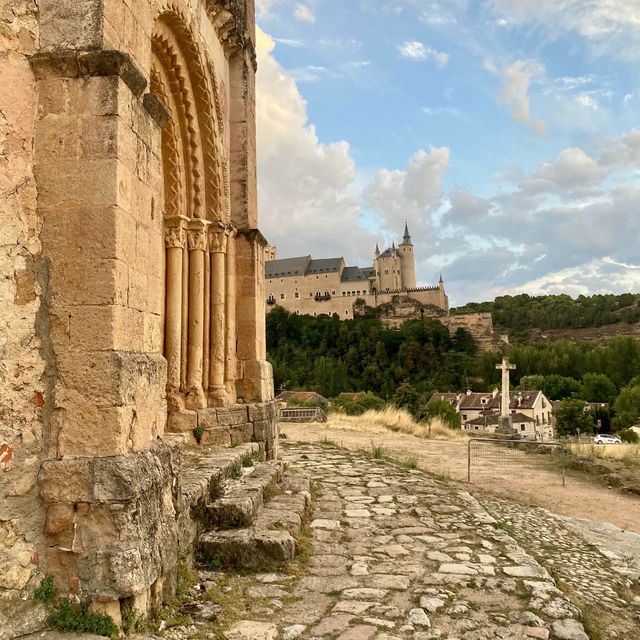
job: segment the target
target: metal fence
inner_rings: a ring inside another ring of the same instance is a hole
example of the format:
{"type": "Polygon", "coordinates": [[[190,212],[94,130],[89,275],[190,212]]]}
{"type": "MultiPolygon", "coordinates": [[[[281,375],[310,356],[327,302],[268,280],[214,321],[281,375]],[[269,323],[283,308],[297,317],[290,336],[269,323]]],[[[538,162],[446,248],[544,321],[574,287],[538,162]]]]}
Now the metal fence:
{"type": "Polygon", "coordinates": [[[327,417],[324,411],[320,408],[282,408],[279,413],[279,420],[282,422],[295,422],[299,423],[314,422],[327,422],[327,417]]]}
{"type": "Polygon", "coordinates": [[[534,484],[538,478],[541,487],[551,478],[566,487],[565,460],[566,454],[564,446],[560,443],[540,442],[491,438],[472,438],[468,444],[467,481],[477,483],[499,480],[507,481],[511,478],[515,479],[530,478],[534,484]],[[546,472],[543,477],[540,471],[546,472]]]}

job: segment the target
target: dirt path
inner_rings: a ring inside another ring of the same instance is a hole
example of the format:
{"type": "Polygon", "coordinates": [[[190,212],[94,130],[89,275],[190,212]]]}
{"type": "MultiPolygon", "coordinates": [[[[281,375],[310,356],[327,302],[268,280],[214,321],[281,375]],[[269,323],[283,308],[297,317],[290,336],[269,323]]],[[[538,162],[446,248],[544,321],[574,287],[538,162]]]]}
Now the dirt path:
{"type": "MultiPolygon", "coordinates": [[[[580,477],[576,472],[569,472],[566,487],[562,487],[558,472],[546,467],[537,468],[533,465],[519,466],[519,462],[514,460],[514,464],[501,468],[500,477],[494,473],[478,476],[478,481],[469,488],[475,493],[486,493],[545,508],[557,514],[589,520],[593,522],[610,523],[621,529],[640,533],[640,500],[597,485],[580,477]]],[[[431,441],[407,435],[380,430],[374,433],[357,431],[314,424],[309,425],[287,424],[281,426],[281,431],[289,437],[300,442],[315,442],[327,439],[349,449],[371,449],[372,443],[385,449],[386,453],[399,460],[414,459],[420,469],[461,481],[467,481],[467,444],[463,442],[431,441]]]]}

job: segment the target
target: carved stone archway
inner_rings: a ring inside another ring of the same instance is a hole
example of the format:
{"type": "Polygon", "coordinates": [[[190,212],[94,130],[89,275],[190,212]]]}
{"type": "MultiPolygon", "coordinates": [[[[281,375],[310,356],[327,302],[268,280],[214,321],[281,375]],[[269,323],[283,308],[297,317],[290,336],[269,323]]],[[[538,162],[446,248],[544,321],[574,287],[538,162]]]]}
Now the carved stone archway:
{"type": "Polygon", "coordinates": [[[165,245],[165,287],[164,354],[168,361],[167,391],[170,414],[224,405],[235,400],[235,368],[228,363],[235,361],[235,230],[229,221],[230,213],[228,175],[213,66],[201,53],[193,34],[177,10],[166,10],[156,21],[152,38],[151,90],[162,98],[170,113],[170,120],[162,132],[162,165],[164,177],[165,245]]]}

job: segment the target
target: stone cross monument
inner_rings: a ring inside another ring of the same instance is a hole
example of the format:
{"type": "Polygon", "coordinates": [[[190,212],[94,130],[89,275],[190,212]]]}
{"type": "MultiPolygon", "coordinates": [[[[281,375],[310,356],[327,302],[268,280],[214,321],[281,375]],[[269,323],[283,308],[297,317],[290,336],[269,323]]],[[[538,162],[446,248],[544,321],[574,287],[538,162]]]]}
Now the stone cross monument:
{"type": "Polygon", "coordinates": [[[510,389],[509,372],[516,369],[516,365],[510,363],[507,357],[502,359],[502,363],[496,366],[497,369],[502,371],[502,384],[501,407],[501,413],[497,433],[510,435],[514,432],[509,410],[510,402],[510,389]]]}

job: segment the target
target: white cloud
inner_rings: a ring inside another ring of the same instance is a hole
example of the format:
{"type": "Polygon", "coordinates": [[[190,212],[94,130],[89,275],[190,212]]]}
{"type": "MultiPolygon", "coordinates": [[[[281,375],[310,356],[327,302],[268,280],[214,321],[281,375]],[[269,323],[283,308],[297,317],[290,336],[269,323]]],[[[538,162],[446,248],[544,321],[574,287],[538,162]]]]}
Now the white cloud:
{"type": "Polygon", "coordinates": [[[302,48],[305,43],[301,40],[284,38],[280,38],[274,37],[273,40],[279,44],[281,44],[295,48],[302,48]]]}
{"type": "Polygon", "coordinates": [[[309,66],[295,68],[289,70],[289,73],[296,82],[316,82],[323,79],[340,77],[340,75],[329,69],[323,66],[313,65],[307,65],[309,66]]]}
{"type": "Polygon", "coordinates": [[[640,56],[640,4],[635,0],[538,0],[534,2],[527,0],[490,0],[491,5],[495,11],[513,24],[530,24],[534,26],[543,25],[551,37],[557,36],[568,32],[576,32],[592,44],[596,53],[602,53],[629,60],[637,60],[640,56]]]}
{"type": "Polygon", "coordinates": [[[265,18],[269,16],[273,7],[281,2],[283,0],[256,0],[256,13],[259,18],[265,18]]]}
{"type": "Polygon", "coordinates": [[[294,9],[294,16],[297,20],[308,23],[313,24],[316,22],[316,17],[313,9],[307,4],[297,4],[294,9]]]}
{"type": "Polygon", "coordinates": [[[542,64],[532,61],[518,60],[506,68],[498,69],[494,60],[487,60],[484,65],[485,69],[491,73],[500,77],[502,82],[500,93],[497,102],[510,109],[513,118],[518,122],[527,126],[538,135],[545,135],[547,130],[547,124],[531,115],[531,101],[529,95],[530,86],[533,79],[544,74],[545,70],[542,64]]]}
{"type": "Polygon", "coordinates": [[[447,63],[449,59],[449,53],[438,51],[426,45],[419,41],[407,41],[397,47],[403,57],[414,60],[433,60],[438,68],[442,69],[447,63]]]}
{"type": "Polygon", "coordinates": [[[359,193],[355,185],[356,170],[348,142],[338,141],[326,144],[319,141],[315,128],[308,121],[307,106],[290,73],[281,67],[273,56],[275,41],[258,29],[257,52],[260,71],[257,77],[258,168],[261,227],[269,241],[281,247],[281,257],[312,254],[321,257],[344,255],[347,260],[369,261],[376,240],[358,224],[361,216],[359,193]]]}
{"type": "Polygon", "coordinates": [[[377,213],[383,229],[390,235],[396,236],[405,219],[409,222],[412,234],[425,247],[434,240],[431,217],[432,209],[439,202],[443,188],[443,179],[448,170],[450,161],[450,151],[448,147],[430,148],[428,152],[421,149],[410,158],[404,170],[380,169],[364,190],[364,197],[369,207],[377,213]]]}

